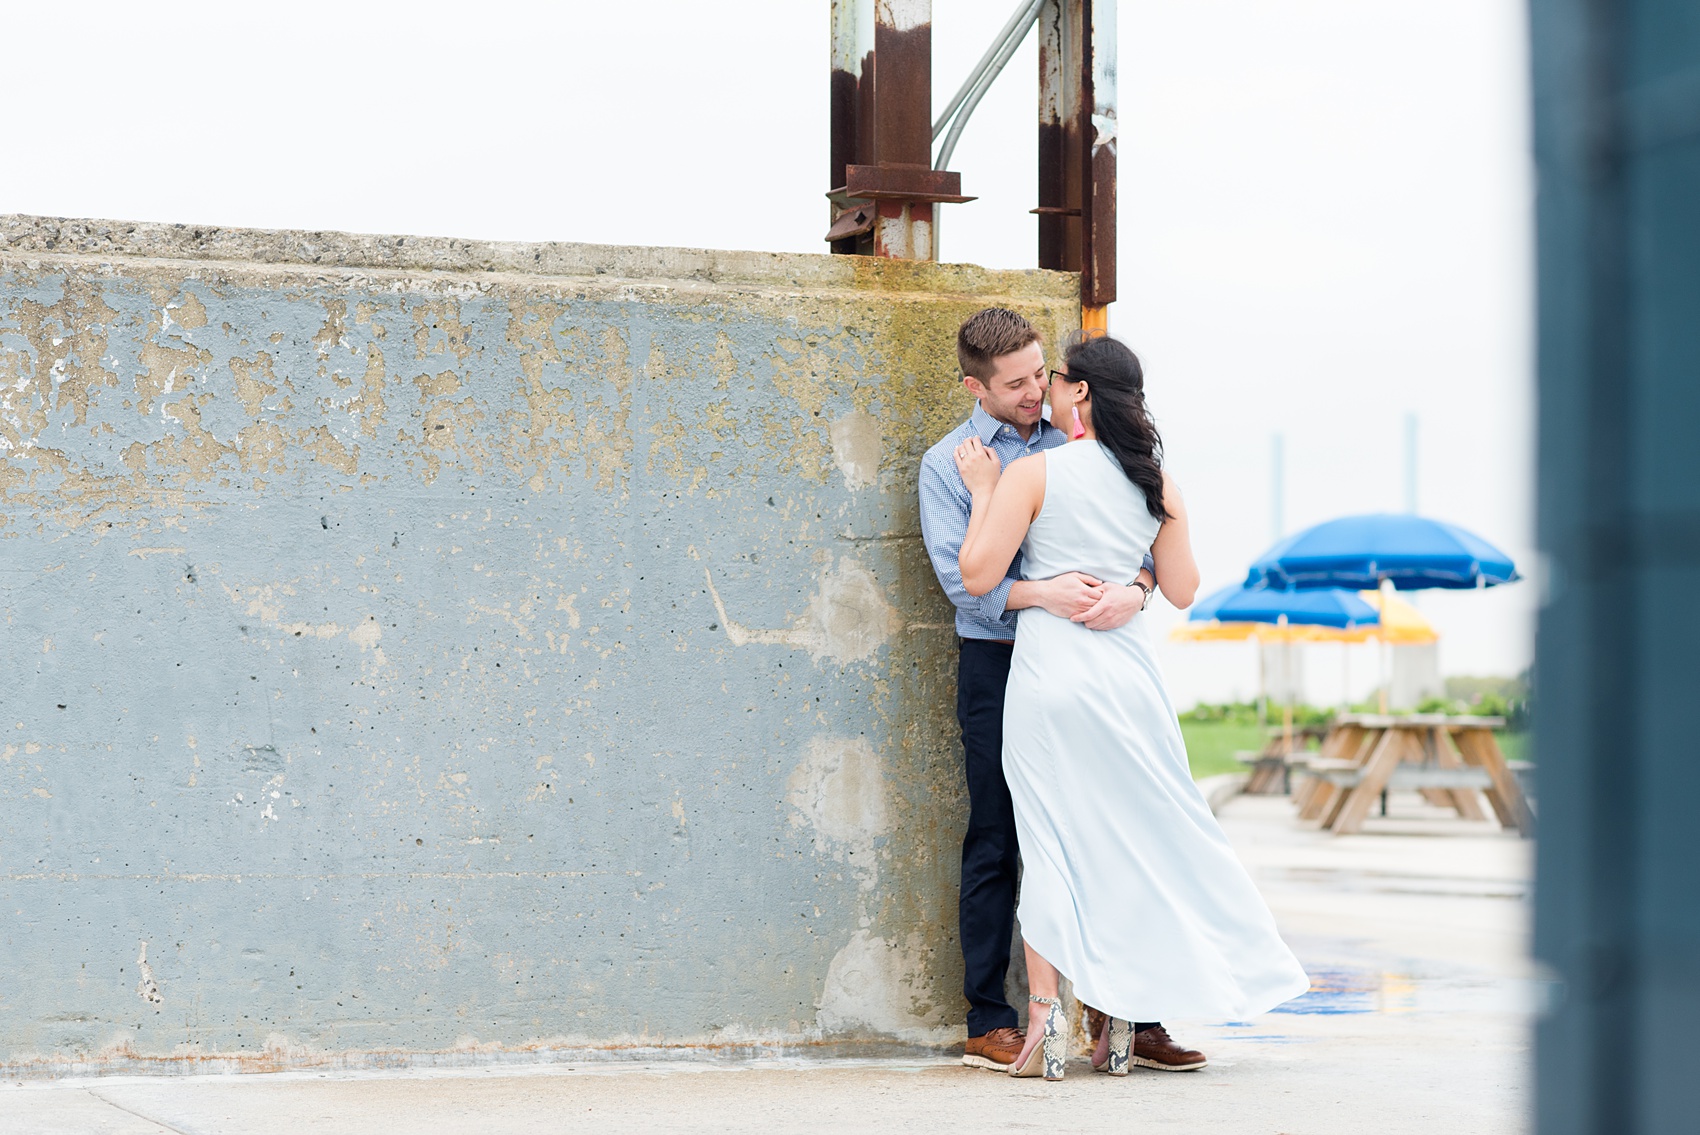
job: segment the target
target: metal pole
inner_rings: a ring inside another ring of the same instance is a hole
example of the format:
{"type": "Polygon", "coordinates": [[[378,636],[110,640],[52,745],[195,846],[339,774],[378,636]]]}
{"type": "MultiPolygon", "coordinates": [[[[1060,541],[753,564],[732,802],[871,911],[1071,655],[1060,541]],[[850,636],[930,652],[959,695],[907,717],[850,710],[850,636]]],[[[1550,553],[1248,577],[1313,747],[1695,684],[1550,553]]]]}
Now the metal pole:
{"type": "MultiPolygon", "coordinates": [[[[933,164],[935,169],[943,170],[948,167],[961,133],[986,92],[1001,73],[1035,21],[1042,0],[1022,0],[1021,4],[939,118],[933,125],[934,141],[948,127],[948,133],[933,164]]],[[[935,203],[932,213],[932,259],[940,259],[939,206],[935,203]]]]}
{"type": "Polygon", "coordinates": [[[1417,513],[1417,449],[1418,421],[1416,413],[1407,413],[1405,417],[1404,446],[1405,468],[1404,467],[1405,511],[1408,515],[1417,513]]]}
{"type": "MultiPolygon", "coordinates": [[[[862,160],[859,155],[872,152],[872,115],[874,59],[874,0],[831,0],[830,156],[828,186],[846,187],[848,167],[862,160]]],[[[871,205],[862,225],[849,224],[847,235],[832,242],[831,251],[840,254],[873,254],[871,205]]],[[[830,225],[835,225],[851,203],[829,192],[830,225]]]]}
{"type": "MultiPolygon", "coordinates": [[[[931,0],[900,0],[875,4],[876,97],[874,111],[874,164],[878,167],[919,165],[931,169],[931,0]]],[[[877,200],[878,219],[874,230],[874,255],[907,259],[928,259],[931,255],[931,209],[912,199],[885,197],[877,200]]]]}
{"type": "Polygon", "coordinates": [[[1379,698],[1379,711],[1384,716],[1389,712],[1390,696],[1390,685],[1392,678],[1391,647],[1386,638],[1386,618],[1389,606],[1389,597],[1394,593],[1394,586],[1391,580],[1385,578],[1380,581],[1378,605],[1379,615],[1377,636],[1381,673],[1381,680],[1379,698]]]}
{"type": "Polygon", "coordinates": [[[933,253],[932,220],[934,203],[965,201],[957,174],[931,168],[931,0],[835,0],[832,10],[833,52],[833,124],[832,175],[836,180],[828,195],[834,206],[834,220],[826,236],[836,250],[895,258],[929,259],[933,253]]]}
{"type": "Polygon", "coordinates": [[[1350,706],[1349,691],[1350,677],[1349,658],[1350,644],[1343,639],[1340,643],[1341,657],[1342,694],[1340,704],[1342,712],[1348,712],[1350,706]]]}
{"type": "Polygon", "coordinates": [[[1116,299],[1117,257],[1116,231],[1117,215],[1117,0],[1083,0],[1087,32],[1082,99],[1083,176],[1081,289],[1083,326],[1107,331],[1107,306],[1116,299]]]}
{"type": "Polygon", "coordinates": [[[1291,665],[1292,653],[1292,643],[1286,614],[1278,616],[1278,625],[1281,629],[1283,640],[1283,678],[1286,688],[1286,697],[1283,712],[1283,752],[1290,756],[1293,751],[1293,717],[1295,696],[1294,679],[1291,665]]]}
{"type": "Polygon", "coordinates": [[[1039,125],[1039,266],[1081,273],[1082,327],[1107,329],[1106,306],[1116,298],[1116,215],[1117,77],[1115,0],[1045,0],[1039,11],[1040,46],[1039,125]]]}
{"type": "MultiPolygon", "coordinates": [[[[1001,72],[1008,60],[1034,23],[1043,0],[1021,0],[1014,13],[932,127],[933,140],[937,140],[962,108],[960,119],[963,123],[972,114],[973,106],[1001,72]]],[[[951,147],[946,146],[934,168],[945,168],[948,164],[951,147]]]]}
{"type": "Polygon", "coordinates": [[[1258,689],[1257,708],[1260,737],[1267,728],[1267,704],[1268,696],[1267,665],[1265,653],[1265,644],[1261,636],[1254,635],[1252,640],[1256,645],[1258,661],[1258,689]]]}
{"type": "Polygon", "coordinates": [[[1069,158],[1079,155],[1080,62],[1083,33],[1080,0],[1044,0],[1039,13],[1038,162],[1038,267],[1078,272],[1080,268],[1080,162],[1069,158]]]}

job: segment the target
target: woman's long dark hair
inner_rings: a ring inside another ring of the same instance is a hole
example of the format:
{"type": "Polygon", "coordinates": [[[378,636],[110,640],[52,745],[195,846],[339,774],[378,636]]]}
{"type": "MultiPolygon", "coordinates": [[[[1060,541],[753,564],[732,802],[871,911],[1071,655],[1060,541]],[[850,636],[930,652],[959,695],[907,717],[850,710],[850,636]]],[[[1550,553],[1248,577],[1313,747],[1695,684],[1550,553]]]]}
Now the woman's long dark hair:
{"type": "Polygon", "coordinates": [[[1150,514],[1161,522],[1170,518],[1163,504],[1162,441],[1144,400],[1142,364],[1136,354],[1121,341],[1102,335],[1088,337],[1078,333],[1065,346],[1064,354],[1070,382],[1089,382],[1090,415],[1097,438],[1115,458],[1130,481],[1143,491],[1150,514]]]}

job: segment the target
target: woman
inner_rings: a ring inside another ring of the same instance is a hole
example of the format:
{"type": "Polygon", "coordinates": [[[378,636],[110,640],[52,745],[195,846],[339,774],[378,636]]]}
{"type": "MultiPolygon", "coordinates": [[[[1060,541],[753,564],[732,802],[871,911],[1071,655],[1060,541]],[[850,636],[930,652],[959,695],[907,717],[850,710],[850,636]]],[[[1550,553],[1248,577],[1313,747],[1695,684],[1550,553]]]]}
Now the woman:
{"type": "MultiPolygon", "coordinates": [[[[1059,972],[1071,978],[1077,997],[1111,1016],[1093,1059],[1095,1069],[1126,1074],[1134,1021],[1187,1017],[1246,1019],[1307,991],[1307,980],[1191,778],[1179,727],[1142,619],[1101,632],[1036,608],[1021,613],[1005,708],[1003,765],[1014,803],[1023,870],[1019,917],[1033,1002],[1048,1008],[1041,1028],[1030,1018],[1027,1045],[1010,1072],[1061,1079],[1068,1034],[1059,1005],[1059,972]]],[[[964,585],[977,596],[997,586],[1018,547],[1029,580],[1078,571],[1108,581],[1133,581],[1149,549],[1163,594],[1178,607],[1190,606],[1198,583],[1181,495],[1161,463],[1161,442],[1144,403],[1142,367],[1133,352],[1117,340],[1099,336],[1072,341],[1050,388],[1051,421],[1071,432],[1072,443],[1015,463],[1003,474],[997,456],[971,437],[955,454],[972,499],[971,522],[959,556],[964,585]]]]}

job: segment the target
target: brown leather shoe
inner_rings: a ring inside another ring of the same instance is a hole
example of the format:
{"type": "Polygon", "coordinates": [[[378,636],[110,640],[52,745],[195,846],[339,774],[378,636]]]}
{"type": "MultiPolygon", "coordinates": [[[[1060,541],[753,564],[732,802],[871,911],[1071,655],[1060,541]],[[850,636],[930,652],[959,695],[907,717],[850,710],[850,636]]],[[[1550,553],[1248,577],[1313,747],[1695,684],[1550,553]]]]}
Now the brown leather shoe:
{"type": "Polygon", "coordinates": [[[967,1040],[963,1060],[964,1065],[1007,1073],[1025,1045],[1025,1032],[1019,1028],[1003,1027],[967,1040]]]}
{"type": "Polygon", "coordinates": [[[1107,1023],[1108,1019],[1106,1014],[1092,1006],[1083,1004],[1088,1028],[1092,1045],[1096,1046],[1107,1023]]]}
{"type": "Polygon", "coordinates": [[[1203,1053],[1185,1048],[1173,1041],[1163,1026],[1158,1025],[1134,1034],[1131,1063],[1138,1066],[1171,1072],[1182,1072],[1196,1070],[1206,1066],[1207,1060],[1203,1053]]]}

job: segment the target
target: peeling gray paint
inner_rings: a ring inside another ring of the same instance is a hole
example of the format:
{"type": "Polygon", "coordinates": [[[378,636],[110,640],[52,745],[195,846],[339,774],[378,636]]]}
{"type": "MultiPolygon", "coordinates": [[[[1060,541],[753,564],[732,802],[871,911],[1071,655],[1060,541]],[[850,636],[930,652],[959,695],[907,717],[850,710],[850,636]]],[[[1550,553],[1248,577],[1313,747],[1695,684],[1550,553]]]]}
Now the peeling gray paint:
{"type": "Polygon", "coordinates": [[[1055,337],[1078,318],[1074,277],[815,257],[220,230],[0,217],[0,609],[12,673],[0,722],[0,935],[15,981],[0,1000],[0,1067],[17,1074],[75,1068],[346,1066],[349,1060],[466,1059],[579,1046],[944,1042],[960,1029],[954,886],[963,807],[952,704],[954,641],[917,537],[913,465],[928,442],[966,413],[952,361],[956,322],[990,301],[1021,307],[1055,337]]]}

